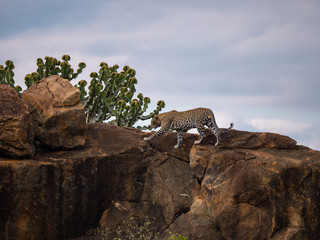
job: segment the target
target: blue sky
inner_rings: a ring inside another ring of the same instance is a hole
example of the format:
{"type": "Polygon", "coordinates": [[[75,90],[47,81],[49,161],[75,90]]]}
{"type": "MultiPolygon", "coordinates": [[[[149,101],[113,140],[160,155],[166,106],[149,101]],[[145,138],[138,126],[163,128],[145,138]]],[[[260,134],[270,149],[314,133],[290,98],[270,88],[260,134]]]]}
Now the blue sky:
{"type": "Polygon", "coordinates": [[[268,1],[256,0],[230,1],[200,0],[196,1],[180,0],[93,0],[89,1],[63,0],[48,1],[32,0],[25,1],[19,0],[6,1],[0,0],[0,64],[4,64],[5,60],[10,59],[15,63],[15,82],[24,87],[24,75],[36,70],[36,58],[50,56],[59,58],[64,54],[70,54],[72,64],[76,66],[81,61],[87,63],[86,71],[77,78],[89,80],[90,71],[98,71],[100,62],[104,61],[110,65],[117,64],[121,67],[128,65],[136,70],[138,82],[137,90],[150,97],[153,105],[149,110],[153,109],[158,99],[167,102],[164,111],[177,110],[185,110],[198,107],[207,107],[214,110],[219,127],[226,127],[233,121],[236,129],[250,131],[269,131],[288,135],[304,145],[320,150],[320,0],[272,0],[268,1]]]}

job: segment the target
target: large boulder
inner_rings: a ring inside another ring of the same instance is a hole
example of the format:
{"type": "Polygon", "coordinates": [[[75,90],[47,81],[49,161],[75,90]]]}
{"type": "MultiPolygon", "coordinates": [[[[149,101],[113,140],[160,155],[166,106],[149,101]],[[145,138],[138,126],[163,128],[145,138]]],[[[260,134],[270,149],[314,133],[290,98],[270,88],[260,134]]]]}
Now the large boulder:
{"type": "Polygon", "coordinates": [[[30,157],[35,153],[34,136],[32,123],[32,119],[27,106],[21,99],[16,91],[12,88],[6,85],[0,85],[0,155],[1,154],[11,157],[30,157]]]}
{"type": "Polygon", "coordinates": [[[58,76],[50,76],[50,77],[43,79],[37,84],[33,85],[22,93],[22,98],[27,104],[31,113],[34,123],[36,139],[42,143],[49,146],[54,149],[59,148],[65,148],[69,149],[81,146],[84,146],[86,137],[86,124],[84,108],[80,101],[80,91],[71,85],[69,81],[58,76]]]}
{"type": "Polygon", "coordinates": [[[320,232],[320,210],[319,206],[320,184],[320,153],[304,147],[295,146],[296,142],[288,137],[270,133],[255,133],[232,131],[226,137],[226,143],[220,147],[212,147],[208,145],[196,145],[191,149],[190,158],[191,170],[202,186],[197,194],[197,198],[203,199],[202,205],[206,210],[206,214],[199,221],[206,217],[214,220],[214,225],[219,229],[222,239],[272,239],[276,240],[303,239],[318,239],[320,232]]]}

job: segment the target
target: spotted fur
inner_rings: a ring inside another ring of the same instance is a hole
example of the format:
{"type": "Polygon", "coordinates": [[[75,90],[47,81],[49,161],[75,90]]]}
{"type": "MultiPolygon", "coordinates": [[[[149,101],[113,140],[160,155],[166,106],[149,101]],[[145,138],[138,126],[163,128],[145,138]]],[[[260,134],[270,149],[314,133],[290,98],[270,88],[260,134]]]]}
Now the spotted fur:
{"type": "Polygon", "coordinates": [[[183,130],[188,130],[192,128],[196,128],[201,138],[193,143],[200,144],[205,136],[205,126],[208,126],[217,139],[216,146],[219,144],[219,140],[220,134],[228,131],[233,128],[233,123],[231,123],[229,128],[224,130],[218,128],[215,119],[213,112],[209,109],[205,108],[197,108],[191,110],[179,112],[174,110],[172,111],[156,115],[152,118],[151,123],[152,128],[162,127],[157,131],[150,136],[143,139],[149,141],[164,134],[166,132],[171,129],[177,131],[177,143],[173,148],[177,148],[181,147],[183,135],[183,130]]]}

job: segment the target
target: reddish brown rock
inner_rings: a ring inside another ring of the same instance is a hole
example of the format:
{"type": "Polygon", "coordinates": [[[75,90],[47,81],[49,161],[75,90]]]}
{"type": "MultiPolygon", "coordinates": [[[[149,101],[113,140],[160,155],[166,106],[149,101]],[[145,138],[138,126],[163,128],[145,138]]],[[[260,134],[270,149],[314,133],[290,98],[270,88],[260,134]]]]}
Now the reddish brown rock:
{"type": "Polygon", "coordinates": [[[33,155],[35,150],[33,129],[31,116],[28,110],[27,105],[23,102],[14,89],[6,85],[0,85],[0,154],[5,155],[11,157],[29,157],[33,155]]]}
{"type": "Polygon", "coordinates": [[[316,239],[320,232],[319,226],[320,220],[319,196],[320,192],[320,154],[316,151],[294,145],[295,141],[287,137],[275,134],[265,133],[250,133],[233,131],[230,135],[234,136],[232,141],[223,146],[216,148],[203,145],[195,146],[191,149],[190,158],[190,163],[193,174],[201,181],[201,189],[198,196],[204,199],[208,209],[207,214],[213,218],[223,239],[316,239]],[[230,148],[238,142],[238,148],[230,148]]]}
{"type": "Polygon", "coordinates": [[[175,232],[192,239],[206,240],[239,239],[315,239],[319,234],[320,211],[317,198],[320,192],[320,153],[303,147],[297,146],[296,141],[288,137],[272,133],[253,133],[234,130],[224,135],[222,143],[219,147],[214,147],[215,139],[211,134],[205,139],[204,144],[191,146],[196,136],[185,134],[185,149],[173,149],[176,138],[176,133],[168,133],[152,142],[151,146],[167,156],[161,155],[164,160],[160,160],[165,166],[172,157],[185,161],[185,156],[190,150],[190,163],[191,171],[198,181],[191,184],[186,180],[181,180],[190,173],[188,169],[178,167],[183,174],[179,177],[180,181],[177,181],[171,172],[178,168],[172,166],[163,171],[157,167],[149,167],[148,173],[154,172],[147,176],[142,200],[146,202],[157,200],[152,206],[159,206],[154,209],[146,208],[138,204],[140,211],[133,211],[132,206],[126,202],[119,202],[106,211],[99,224],[102,229],[114,229],[118,227],[125,228],[129,218],[133,216],[141,220],[145,216],[158,218],[158,227],[156,231],[160,232],[159,239],[167,239],[175,232]],[[193,200],[183,203],[180,211],[173,211],[180,205],[178,200],[173,201],[175,207],[170,207],[170,199],[186,185],[182,182],[187,182],[188,187],[179,195],[193,200]],[[172,181],[170,185],[165,183],[172,181]],[[170,188],[176,189],[170,192],[170,188]],[[161,212],[159,217],[159,208],[161,212]]]}
{"type": "Polygon", "coordinates": [[[32,239],[36,240],[51,239],[66,239],[84,234],[87,229],[98,225],[103,212],[115,201],[126,199],[131,202],[137,202],[143,190],[144,177],[147,170],[149,161],[144,160],[154,152],[136,131],[105,124],[89,124],[88,129],[88,139],[84,148],[80,148],[73,150],[54,150],[38,145],[37,154],[30,160],[16,160],[0,157],[0,239],[32,239]]]}
{"type": "Polygon", "coordinates": [[[66,148],[70,149],[75,147],[84,146],[86,137],[86,124],[84,108],[80,101],[80,91],[71,85],[69,81],[58,76],[50,76],[50,77],[43,79],[37,84],[33,85],[22,93],[22,98],[27,104],[31,113],[34,124],[36,138],[42,143],[49,146],[54,149],[59,148],[66,148]]]}
{"type": "Polygon", "coordinates": [[[37,149],[37,155],[31,160],[16,160],[0,158],[0,211],[3,215],[0,219],[0,239],[66,239],[75,238],[85,240],[116,236],[116,230],[128,228],[128,221],[132,216],[142,225],[146,218],[153,222],[148,229],[154,233],[159,233],[159,239],[167,240],[170,235],[175,233],[187,236],[190,240],[255,239],[291,240],[295,239],[316,239],[320,234],[320,210],[319,206],[320,186],[320,153],[304,147],[296,146],[294,140],[277,134],[243,132],[234,130],[223,135],[220,147],[214,147],[215,138],[211,135],[204,140],[204,144],[193,146],[195,135],[185,134],[185,148],[173,149],[174,144],[167,146],[169,142],[176,142],[176,133],[165,133],[163,143],[161,137],[151,143],[144,141],[146,133],[130,128],[123,128],[105,124],[89,124],[85,148],[54,151],[39,145],[37,149]],[[91,229],[99,227],[96,231],[91,229]]]}
{"type": "Polygon", "coordinates": [[[179,216],[184,213],[188,212],[192,203],[192,191],[193,187],[196,183],[190,172],[190,168],[188,163],[184,161],[162,153],[157,153],[143,160],[148,163],[147,168],[142,176],[138,177],[136,182],[139,187],[134,188],[118,202],[114,202],[112,206],[105,211],[100,222],[100,229],[106,229],[107,227],[110,232],[109,236],[116,237],[115,233],[118,228],[125,229],[128,223],[132,217],[136,218],[142,225],[146,218],[151,220],[150,230],[154,233],[161,233],[179,216]],[[130,197],[134,194],[135,198],[130,197]],[[138,188],[141,190],[137,192],[138,188]]]}
{"type": "MultiPolygon", "coordinates": [[[[157,150],[167,155],[169,155],[182,160],[183,161],[189,162],[189,154],[190,150],[193,145],[195,140],[197,140],[198,136],[194,134],[190,134],[184,133],[183,142],[183,143],[180,149],[177,149],[173,146],[177,144],[177,133],[175,132],[168,132],[163,135],[150,141],[150,145],[157,150]]],[[[146,132],[146,136],[150,136],[151,134],[146,132]]]]}

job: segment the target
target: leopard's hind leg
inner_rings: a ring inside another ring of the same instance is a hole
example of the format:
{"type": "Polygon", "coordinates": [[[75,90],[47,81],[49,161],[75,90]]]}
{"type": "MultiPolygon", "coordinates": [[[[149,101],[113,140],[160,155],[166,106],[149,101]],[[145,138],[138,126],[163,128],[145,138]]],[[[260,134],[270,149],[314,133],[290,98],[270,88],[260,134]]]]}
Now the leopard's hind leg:
{"type": "Polygon", "coordinates": [[[195,141],[194,144],[200,144],[202,140],[203,140],[206,135],[205,134],[205,128],[203,127],[197,127],[197,130],[200,136],[200,139],[195,141]]]}
{"type": "Polygon", "coordinates": [[[211,131],[215,136],[217,140],[215,144],[216,147],[219,143],[220,134],[220,130],[217,125],[214,119],[214,117],[210,117],[207,125],[211,131]]]}
{"type": "Polygon", "coordinates": [[[217,140],[215,144],[215,146],[218,146],[219,142],[220,134],[219,128],[214,126],[210,128],[210,129],[215,136],[217,140]]]}
{"type": "Polygon", "coordinates": [[[183,130],[177,130],[177,144],[173,147],[176,148],[180,148],[182,144],[183,136],[183,130]]]}

